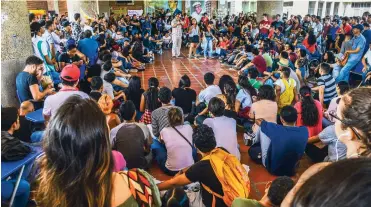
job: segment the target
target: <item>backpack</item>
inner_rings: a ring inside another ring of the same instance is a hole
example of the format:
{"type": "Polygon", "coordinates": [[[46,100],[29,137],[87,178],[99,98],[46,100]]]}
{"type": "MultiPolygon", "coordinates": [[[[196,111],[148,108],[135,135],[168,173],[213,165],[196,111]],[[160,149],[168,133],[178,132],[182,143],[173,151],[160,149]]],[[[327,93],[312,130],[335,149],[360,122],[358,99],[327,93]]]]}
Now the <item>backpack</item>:
{"type": "Polygon", "coordinates": [[[31,153],[31,148],[28,146],[23,144],[19,139],[12,137],[6,137],[2,136],[1,147],[1,157],[2,161],[16,161],[21,160],[31,153]]]}
{"type": "Polygon", "coordinates": [[[244,198],[248,198],[250,190],[250,183],[247,172],[238,159],[233,155],[219,148],[215,148],[217,149],[212,150],[210,154],[204,157],[202,160],[210,160],[211,165],[214,171],[214,172],[222,186],[224,196],[222,196],[214,192],[206,185],[202,184],[203,188],[208,192],[213,195],[212,207],[215,207],[216,203],[215,197],[222,199],[227,206],[231,206],[234,199],[238,197],[244,198]]]}
{"type": "Polygon", "coordinates": [[[295,88],[294,83],[296,82],[291,78],[289,78],[288,81],[282,79],[282,81],[285,86],[285,91],[280,95],[280,99],[278,103],[279,110],[280,108],[281,110],[284,106],[291,105],[291,104],[295,97],[294,91],[293,91],[295,88]]]}

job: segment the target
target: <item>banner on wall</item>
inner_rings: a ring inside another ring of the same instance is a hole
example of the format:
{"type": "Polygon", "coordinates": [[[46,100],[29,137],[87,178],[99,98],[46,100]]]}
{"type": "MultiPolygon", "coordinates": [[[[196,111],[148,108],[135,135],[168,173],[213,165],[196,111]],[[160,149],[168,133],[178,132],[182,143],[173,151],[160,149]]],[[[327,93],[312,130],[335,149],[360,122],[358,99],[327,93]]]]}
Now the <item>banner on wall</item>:
{"type": "Polygon", "coordinates": [[[190,11],[191,15],[191,17],[196,19],[198,23],[201,19],[203,14],[204,13],[206,12],[205,3],[205,1],[194,1],[192,0],[191,3],[190,11]]]}
{"type": "Polygon", "coordinates": [[[128,14],[129,16],[133,16],[134,14],[138,16],[142,16],[143,12],[143,10],[128,10],[128,14]]]}
{"type": "Polygon", "coordinates": [[[180,0],[147,0],[146,2],[145,0],[146,8],[146,12],[149,13],[153,13],[153,12],[157,13],[162,9],[163,9],[167,12],[165,13],[169,13],[172,15],[179,13],[182,13],[182,1],[180,0]]]}

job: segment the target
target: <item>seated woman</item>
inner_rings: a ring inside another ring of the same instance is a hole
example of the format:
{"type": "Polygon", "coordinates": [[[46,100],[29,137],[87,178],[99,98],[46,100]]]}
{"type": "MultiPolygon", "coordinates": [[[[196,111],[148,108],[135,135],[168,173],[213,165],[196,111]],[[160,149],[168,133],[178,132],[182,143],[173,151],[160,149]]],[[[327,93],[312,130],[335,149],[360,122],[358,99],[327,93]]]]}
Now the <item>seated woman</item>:
{"type": "MultiPolygon", "coordinates": [[[[186,121],[188,117],[188,116],[191,112],[193,104],[194,103],[196,102],[197,93],[191,88],[190,89],[191,84],[191,80],[190,79],[187,75],[183,75],[180,80],[179,83],[178,88],[176,88],[172,91],[172,95],[175,100],[175,106],[182,108],[185,118],[186,121]]],[[[188,120],[192,123],[194,121],[190,120],[188,120]]]]}
{"type": "Polygon", "coordinates": [[[36,191],[36,201],[39,206],[55,206],[57,202],[62,206],[115,206],[119,207],[132,206],[141,206],[150,201],[150,205],[159,206],[160,201],[158,188],[153,183],[153,177],[144,171],[139,169],[119,173],[113,172],[114,164],[109,137],[109,130],[107,125],[105,116],[94,101],[89,99],[83,99],[77,96],[72,96],[64,102],[50,121],[44,137],[45,142],[44,147],[45,152],[40,159],[40,173],[37,181],[40,187],[36,191]],[[145,192],[145,198],[141,198],[131,185],[138,187],[141,191],[145,192]],[[132,178],[130,183],[127,182],[129,176],[132,178]],[[143,179],[134,179],[139,176],[143,179]],[[61,143],[70,143],[66,144],[61,145],[61,143]]]}
{"type": "Polygon", "coordinates": [[[309,53],[310,57],[318,57],[320,55],[318,51],[317,50],[317,42],[316,37],[313,33],[313,31],[311,31],[311,33],[310,31],[305,39],[304,38],[303,44],[305,48],[306,48],[309,53]]]}
{"type": "Polygon", "coordinates": [[[320,102],[316,100],[314,100],[312,96],[311,89],[307,86],[303,86],[300,90],[300,102],[295,103],[295,109],[297,110],[298,114],[296,125],[297,126],[306,126],[308,130],[309,134],[309,137],[315,136],[319,134],[322,130],[322,125],[323,109],[320,102]]]}
{"type": "Polygon", "coordinates": [[[143,43],[139,41],[136,41],[132,49],[132,54],[133,58],[134,58],[139,61],[143,63],[149,63],[154,60],[152,59],[154,58],[152,53],[148,52],[145,51],[143,47],[143,43]]]}
{"type": "Polygon", "coordinates": [[[118,115],[112,112],[113,104],[114,106],[112,99],[107,94],[103,94],[99,100],[98,99],[98,104],[102,111],[106,116],[106,122],[111,130],[113,128],[115,127],[121,123],[120,119],[119,119],[118,115]]]}
{"type": "Polygon", "coordinates": [[[136,121],[137,119],[138,121],[141,117],[142,113],[139,113],[138,112],[140,112],[140,106],[142,95],[144,92],[144,91],[141,86],[141,81],[139,77],[137,76],[132,76],[129,81],[128,89],[127,87],[124,91],[126,98],[126,100],[130,100],[133,101],[134,104],[137,111],[137,115],[136,121]]]}
{"type": "Polygon", "coordinates": [[[155,158],[159,165],[162,170],[167,174],[173,176],[181,170],[186,168],[194,164],[194,160],[192,155],[193,149],[193,145],[192,136],[193,130],[190,125],[184,125],[182,113],[179,109],[174,107],[169,110],[168,114],[169,122],[171,127],[167,127],[160,131],[160,141],[164,143],[164,148],[158,148],[154,149],[155,158]]]}
{"type": "MultiPolygon", "coordinates": [[[[248,77],[244,76],[239,76],[238,85],[239,83],[240,89],[235,99],[239,101],[235,103],[240,105],[239,106],[238,105],[239,111],[238,115],[239,117],[248,119],[249,117],[249,112],[253,102],[253,96],[257,96],[257,94],[256,90],[250,83],[248,77]]],[[[236,107],[237,109],[237,104],[236,107]]]]}
{"type": "Polygon", "coordinates": [[[235,119],[237,119],[237,114],[239,111],[241,103],[240,100],[236,99],[237,95],[237,89],[236,85],[233,81],[229,81],[224,84],[224,88],[221,90],[225,93],[215,96],[221,99],[225,104],[225,107],[224,116],[235,119]]]}
{"type": "Polygon", "coordinates": [[[161,106],[161,104],[158,99],[159,86],[159,82],[157,78],[152,77],[148,79],[148,89],[142,94],[141,99],[140,106],[140,110],[143,114],[140,120],[140,122],[144,123],[145,124],[150,124],[152,123],[151,119],[151,115],[153,111],[161,106]]]}

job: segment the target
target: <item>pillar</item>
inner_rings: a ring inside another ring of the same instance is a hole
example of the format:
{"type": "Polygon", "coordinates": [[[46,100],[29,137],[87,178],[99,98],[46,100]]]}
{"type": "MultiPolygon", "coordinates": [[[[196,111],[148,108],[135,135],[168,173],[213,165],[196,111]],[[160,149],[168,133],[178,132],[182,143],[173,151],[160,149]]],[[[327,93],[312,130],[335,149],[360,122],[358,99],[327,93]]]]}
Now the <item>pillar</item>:
{"type": "Polygon", "coordinates": [[[282,0],[274,1],[268,1],[258,0],[257,3],[257,19],[258,21],[262,20],[262,15],[265,13],[271,16],[273,15],[280,14],[281,14],[282,17],[283,9],[283,2],[282,0]]]}
{"type": "Polygon", "coordinates": [[[109,3],[111,2],[107,1],[98,1],[98,12],[99,14],[106,13],[109,15],[110,15],[110,5],[109,3]]]}
{"type": "Polygon", "coordinates": [[[32,48],[31,35],[28,18],[27,1],[1,1],[1,22],[2,20],[1,29],[2,32],[1,37],[1,102],[2,106],[20,106],[16,94],[16,87],[15,82],[17,74],[24,69],[25,61],[27,57],[33,54],[32,48]]]}
{"type": "Polygon", "coordinates": [[[99,5],[98,0],[84,1],[71,0],[67,0],[67,4],[68,16],[70,21],[74,21],[74,14],[76,13],[80,13],[82,22],[85,22],[86,19],[93,18],[99,11],[98,6],[99,8],[99,5]]]}

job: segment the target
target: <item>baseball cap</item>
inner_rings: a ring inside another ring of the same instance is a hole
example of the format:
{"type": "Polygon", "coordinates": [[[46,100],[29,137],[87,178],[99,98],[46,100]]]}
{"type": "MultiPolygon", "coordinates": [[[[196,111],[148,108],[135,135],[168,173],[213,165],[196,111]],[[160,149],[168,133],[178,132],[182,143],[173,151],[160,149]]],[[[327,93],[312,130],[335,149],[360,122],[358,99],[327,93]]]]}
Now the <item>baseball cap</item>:
{"type": "Polygon", "coordinates": [[[354,25],[352,29],[358,29],[362,32],[364,28],[362,24],[356,24],[358,25],[354,25]]]}
{"type": "Polygon", "coordinates": [[[80,74],[80,70],[76,65],[72,64],[65,66],[62,71],[60,76],[63,80],[67,81],[71,81],[71,82],[79,80],[80,74]]]}
{"type": "Polygon", "coordinates": [[[196,7],[197,5],[201,6],[201,3],[199,2],[195,2],[193,5],[193,7],[196,7]]]}

